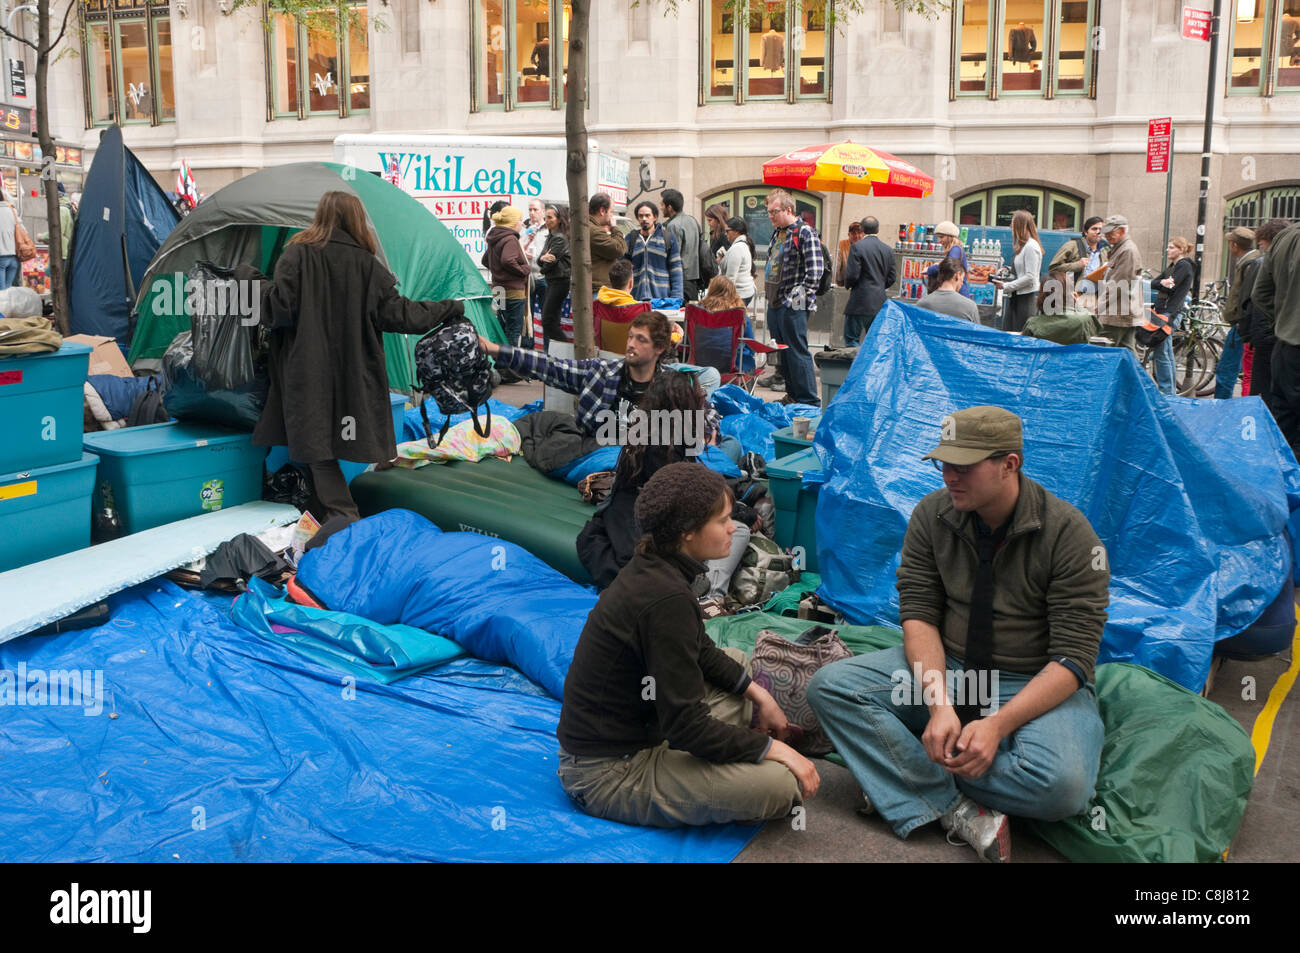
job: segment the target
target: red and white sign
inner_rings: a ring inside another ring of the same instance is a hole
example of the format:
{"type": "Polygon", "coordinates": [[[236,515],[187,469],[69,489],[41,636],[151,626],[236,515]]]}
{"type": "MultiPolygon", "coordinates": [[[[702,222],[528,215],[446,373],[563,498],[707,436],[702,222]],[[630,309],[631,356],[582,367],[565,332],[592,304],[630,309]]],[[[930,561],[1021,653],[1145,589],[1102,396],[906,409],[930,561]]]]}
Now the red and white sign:
{"type": "Polygon", "coordinates": [[[1170,169],[1171,139],[1171,130],[1172,122],[1171,117],[1149,120],[1148,130],[1147,161],[1146,172],[1151,173],[1168,173],[1170,169]]]}
{"type": "Polygon", "coordinates": [[[1195,8],[1184,8],[1182,23],[1182,36],[1189,39],[1209,41],[1211,33],[1212,11],[1195,8]]]}

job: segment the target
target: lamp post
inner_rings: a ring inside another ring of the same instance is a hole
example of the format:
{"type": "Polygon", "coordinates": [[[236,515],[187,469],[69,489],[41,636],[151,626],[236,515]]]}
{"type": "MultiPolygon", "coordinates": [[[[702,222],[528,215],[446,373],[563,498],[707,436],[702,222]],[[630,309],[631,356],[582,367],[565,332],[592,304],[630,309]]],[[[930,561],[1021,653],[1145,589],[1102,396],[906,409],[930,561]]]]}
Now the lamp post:
{"type": "MultiPolygon", "coordinates": [[[[6,102],[12,102],[13,97],[12,78],[8,54],[8,34],[0,38],[0,54],[4,59],[5,83],[6,102]]],[[[5,20],[5,29],[11,34],[13,30],[13,17],[23,11],[28,11],[35,15],[39,12],[34,4],[23,4],[6,13],[5,20]]],[[[0,12],[7,6],[7,0],[0,0],[0,12]]]]}
{"type": "Polygon", "coordinates": [[[1199,300],[1202,281],[1202,269],[1204,253],[1208,197],[1210,182],[1210,171],[1214,112],[1217,83],[1217,67],[1221,0],[1214,0],[1210,26],[1210,51],[1203,144],[1199,189],[1197,230],[1196,235],[1196,276],[1192,300],[1199,300]]]}

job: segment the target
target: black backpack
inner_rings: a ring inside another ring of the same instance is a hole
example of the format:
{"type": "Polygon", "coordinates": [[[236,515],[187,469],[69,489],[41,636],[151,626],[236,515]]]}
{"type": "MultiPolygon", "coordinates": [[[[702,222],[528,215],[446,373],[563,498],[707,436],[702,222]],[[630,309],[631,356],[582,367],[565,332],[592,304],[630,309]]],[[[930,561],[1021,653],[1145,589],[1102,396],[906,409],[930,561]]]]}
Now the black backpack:
{"type": "Polygon", "coordinates": [[[126,418],[126,426],[129,427],[165,423],[171,419],[164,406],[157,377],[150,377],[147,386],[136,398],[126,418]]]}
{"type": "Polygon", "coordinates": [[[477,331],[468,320],[456,320],[433,329],[416,344],[414,352],[417,378],[422,392],[434,398],[441,412],[446,415],[436,442],[433,438],[427,410],[427,401],[421,401],[421,414],[430,448],[436,447],[445,436],[450,426],[451,415],[467,411],[471,414],[475,431],[481,437],[488,437],[491,427],[491,411],[488,407],[485,424],[480,425],[476,409],[492,395],[491,362],[479,343],[477,331]]]}

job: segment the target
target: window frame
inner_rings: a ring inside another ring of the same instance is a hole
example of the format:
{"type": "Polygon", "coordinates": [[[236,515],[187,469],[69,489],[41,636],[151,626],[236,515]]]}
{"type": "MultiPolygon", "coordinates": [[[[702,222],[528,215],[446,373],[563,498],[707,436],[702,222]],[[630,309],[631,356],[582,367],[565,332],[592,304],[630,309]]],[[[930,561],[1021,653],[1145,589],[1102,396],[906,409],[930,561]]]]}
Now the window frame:
{"type": "MultiPolygon", "coordinates": [[[[479,22],[487,23],[483,11],[483,0],[472,0],[467,6],[470,19],[470,113],[511,112],[521,110],[564,110],[567,97],[566,79],[567,71],[567,41],[569,29],[565,19],[564,0],[548,0],[548,35],[551,39],[549,59],[549,95],[545,100],[519,101],[519,85],[523,74],[518,71],[516,40],[518,27],[517,8],[518,0],[501,0],[504,38],[502,53],[503,61],[501,103],[486,103],[486,90],[480,86],[480,71],[484,65],[484,51],[487,41],[479,22]]],[[[590,109],[590,96],[585,102],[590,109]]],[[[588,56],[588,76],[591,60],[588,56]]]]}
{"type": "Polygon", "coordinates": [[[949,101],[963,100],[1032,99],[1078,98],[1095,99],[1099,57],[1093,48],[1092,37],[1101,17],[1100,0],[1088,0],[1088,17],[1085,24],[1084,81],[1082,90],[1061,90],[1059,86],[1061,17],[1063,3],[1082,0],[1043,0],[1043,34],[1039,48],[1040,86],[1037,90],[1007,90],[1004,85],[1004,58],[1009,51],[1004,39],[1007,20],[1007,0],[954,0],[950,30],[949,101]],[[968,3],[988,3],[989,15],[984,53],[986,65],[985,89],[961,91],[961,39],[965,9],[968,3]]]}
{"type": "MultiPolygon", "coordinates": [[[[352,66],[351,61],[352,30],[347,28],[346,8],[359,7],[366,13],[365,25],[368,37],[374,21],[369,12],[367,0],[334,0],[320,3],[321,11],[333,5],[338,33],[335,39],[339,64],[339,75],[336,80],[338,104],[335,109],[314,110],[310,109],[310,93],[307,51],[309,40],[309,31],[306,24],[279,11],[272,11],[267,3],[263,5],[263,25],[272,27],[265,30],[266,96],[267,122],[283,119],[303,120],[326,117],[342,119],[368,115],[371,108],[351,109],[352,66]],[[278,51],[272,17],[277,14],[285,17],[294,28],[296,59],[295,67],[297,99],[296,108],[282,112],[278,110],[274,80],[278,51]]],[[[373,68],[367,81],[373,98],[373,68]]],[[[366,47],[369,54],[369,39],[366,47]]]]}
{"type": "MultiPolygon", "coordinates": [[[[140,0],[123,9],[113,2],[99,3],[92,10],[84,0],[78,0],[78,14],[81,30],[80,51],[82,59],[83,113],[86,129],[106,127],[115,124],[122,126],[156,126],[177,121],[174,114],[166,118],[160,115],[161,96],[159,86],[160,66],[157,27],[161,20],[170,20],[170,8],[166,0],[140,0]],[[151,108],[147,119],[125,119],[125,87],[122,79],[121,26],[143,23],[151,100],[151,108]],[[102,27],[108,40],[108,61],[111,83],[109,94],[109,118],[100,120],[95,118],[96,83],[90,72],[92,41],[92,29],[102,27]]],[[[173,61],[171,100],[175,112],[175,65],[173,61]]]]}
{"type": "Polygon", "coordinates": [[[823,71],[824,93],[801,93],[802,60],[808,32],[805,27],[807,9],[802,0],[785,0],[785,23],[798,22],[805,45],[795,49],[795,30],[785,30],[784,93],[772,95],[753,95],[749,94],[748,20],[743,25],[733,17],[732,95],[726,96],[712,96],[713,51],[712,16],[715,5],[725,6],[725,0],[701,0],[699,17],[698,105],[734,104],[742,105],[748,102],[833,102],[834,30],[829,27],[835,16],[835,0],[825,0],[823,71]],[[745,56],[739,53],[744,46],[745,56]]]}
{"type": "Polygon", "coordinates": [[[1037,195],[1039,214],[1035,215],[1035,223],[1040,230],[1056,231],[1043,225],[1044,209],[1050,216],[1053,206],[1058,202],[1075,207],[1080,224],[1086,217],[1086,197],[1059,187],[1037,184],[1004,183],[999,185],[979,187],[954,197],[951,206],[954,222],[960,225],[960,208],[976,200],[980,202],[980,220],[975,225],[985,227],[999,227],[996,222],[996,201],[999,196],[1012,195],[1037,195]]]}
{"type": "Polygon", "coordinates": [[[1254,86],[1234,86],[1233,81],[1233,64],[1238,23],[1237,11],[1240,0],[1231,0],[1228,15],[1231,20],[1225,77],[1225,95],[1233,97],[1257,97],[1268,98],[1278,94],[1286,96],[1300,94],[1300,85],[1278,86],[1279,72],[1282,68],[1280,53],[1280,37],[1282,21],[1285,14],[1285,0],[1257,0],[1259,7],[1255,18],[1262,18],[1261,47],[1259,59],[1259,82],[1254,86]]]}
{"type": "MultiPolygon", "coordinates": [[[[1100,0],[1086,0],[1089,8],[1085,25],[1083,85],[1082,90],[1061,90],[1060,85],[1061,40],[1060,35],[1063,24],[1059,12],[1053,19],[1052,44],[1052,98],[1095,98],[1095,73],[1093,66],[1096,51],[1093,42],[1094,32],[1097,28],[1097,5],[1100,0]]],[[[1062,5],[1069,0],[1061,0],[1062,5]]]]}
{"type": "Polygon", "coordinates": [[[1039,89],[1014,90],[1006,89],[1004,79],[1008,72],[1006,67],[1009,63],[1009,44],[1004,44],[1003,38],[1007,32],[1007,19],[1006,0],[997,0],[997,30],[994,36],[991,32],[990,41],[996,39],[998,46],[996,51],[990,48],[988,54],[996,57],[998,66],[996,75],[997,93],[995,98],[1026,99],[1043,99],[1052,98],[1048,93],[1055,85],[1054,67],[1055,63],[1055,50],[1049,39],[1055,35],[1055,27],[1049,30],[1048,26],[1057,24],[1059,20],[1059,9],[1061,0],[1041,0],[1043,21],[1044,25],[1038,51],[1039,73],[1039,89]]]}

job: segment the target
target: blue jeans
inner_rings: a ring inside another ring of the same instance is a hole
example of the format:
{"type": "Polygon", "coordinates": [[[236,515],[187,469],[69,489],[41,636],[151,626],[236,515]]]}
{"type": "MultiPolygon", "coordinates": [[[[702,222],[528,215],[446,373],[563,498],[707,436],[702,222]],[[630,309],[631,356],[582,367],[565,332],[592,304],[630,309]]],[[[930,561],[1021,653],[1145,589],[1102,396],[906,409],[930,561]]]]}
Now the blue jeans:
{"type": "Polygon", "coordinates": [[[862,339],[870,329],[874,321],[874,315],[849,313],[845,312],[843,333],[844,337],[844,347],[848,348],[859,346],[862,339]]]}
{"type": "MultiPolygon", "coordinates": [[[[1161,344],[1157,346],[1153,354],[1153,363],[1157,387],[1160,393],[1170,395],[1176,395],[1176,366],[1173,353],[1172,334],[1165,336],[1161,344]]],[[[1176,331],[1182,324],[1182,311],[1173,318],[1173,327],[1176,331]]]]}
{"type": "Polygon", "coordinates": [[[807,343],[807,311],[798,311],[779,305],[769,305],[767,311],[768,325],[774,339],[788,347],[781,353],[782,375],[786,383],[786,393],[799,403],[820,406],[820,401],[812,358],[807,343]]]}
{"type": "Polygon", "coordinates": [[[10,255],[6,256],[0,256],[0,289],[11,287],[13,285],[20,268],[20,264],[16,255],[10,255]]]}
{"type": "Polygon", "coordinates": [[[1234,326],[1226,336],[1220,358],[1217,366],[1215,399],[1227,399],[1232,397],[1239,376],[1241,372],[1244,351],[1242,338],[1234,326]]]}
{"type": "Polygon", "coordinates": [[[499,312],[507,344],[513,347],[518,346],[522,334],[525,314],[527,310],[528,303],[526,299],[505,299],[504,310],[499,312]]]}
{"type": "MultiPolygon", "coordinates": [[[[953,808],[963,793],[985,806],[1017,816],[1054,821],[1083,812],[1093,796],[1099,768],[1104,732],[1092,686],[1080,689],[1055,708],[1028,723],[1003,740],[989,770],[979,779],[960,778],[930,760],[919,738],[929,720],[928,708],[913,695],[911,668],[901,646],[835,662],[818,671],[808,688],[808,700],[838,751],[882,818],[902,837],[953,808]],[[902,704],[895,704],[894,694],[901,695],[902,704]]],[[[1032,676],[998,671],[998,703],[1004,705],[1031,680],[1032,676]]],[[[961,671],[961,662],[949,655],[945,663],[950,673],[961,671]]],[[[950,698],[955,679],[949,675],[950,698]]]]}

